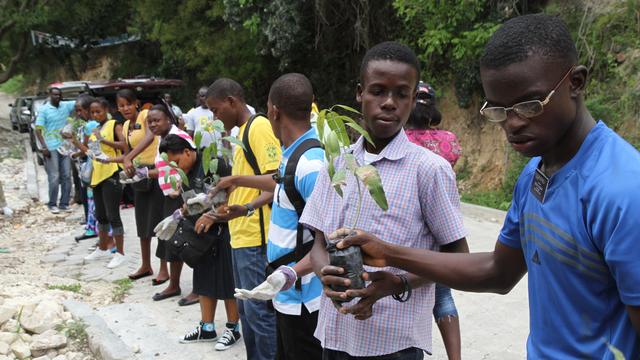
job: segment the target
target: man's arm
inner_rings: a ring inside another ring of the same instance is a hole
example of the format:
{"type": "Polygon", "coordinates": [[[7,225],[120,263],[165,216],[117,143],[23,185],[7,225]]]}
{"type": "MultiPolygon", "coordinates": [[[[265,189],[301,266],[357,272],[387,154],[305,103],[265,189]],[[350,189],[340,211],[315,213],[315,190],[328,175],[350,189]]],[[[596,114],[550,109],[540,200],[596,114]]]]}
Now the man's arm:
{"type": "Polygon", "coordinates": [[[465,254],[461,253],[447,253],[403,247],[387,243],[370,234],[359,231],[357,235],[342,240],[337,247],[342,248],[353,245],[360,245],[364,255],[365,263],[374,266],[392,266],[459,290],[477,292],[491,292],[506,294],[518,283],[527,270],[522,250],[507,246],[498,241],[493,252],[465,254]]]}
{"type": "Polygon", "coordinates": [[[640,336],[640,306],[631,306],[627,305],[626,308],[632,323],[635,329],[638,336],[640,336]]]}
{"type": "Polygon", "coordinates": [[[221,178],[217,185],[213,190],[214,194],[223,189],[226,189],[238,187],[244,187],[253,188],[268,192],[274,192],[276,183],[273,179],[273,175],[271,173],[262,175],[229,176],[221,178]]]}
{"type": "Polygon", "coordinates": [[[40,143],[42,147],[41,151],[43,155],[43,156],[48,158],[50,155],[50,153],[47,146],[42,133],[42,129],[45,128],[41,126],[37,126],[36,129],[36,137],[40,143]]]}

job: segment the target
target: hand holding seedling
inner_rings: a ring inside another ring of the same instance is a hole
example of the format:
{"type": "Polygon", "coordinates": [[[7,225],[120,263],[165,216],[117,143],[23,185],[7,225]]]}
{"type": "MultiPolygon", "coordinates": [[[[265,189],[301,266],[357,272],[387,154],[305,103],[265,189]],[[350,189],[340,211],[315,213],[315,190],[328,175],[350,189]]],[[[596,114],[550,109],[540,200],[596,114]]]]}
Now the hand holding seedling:
{"type": "Polygon", "coordinates": [[[329,241],[337,241],[336,247],[339,249],[344,249],[353,246],[359,246],[363,254],[363,260],[366,265],[377,267],[386,267],[387,266],[386,254],[389,253],[389,244],[379,239],[373,235],[359,230],[354,230],[345,228],[341,228],[329,235],[329,241]]]}

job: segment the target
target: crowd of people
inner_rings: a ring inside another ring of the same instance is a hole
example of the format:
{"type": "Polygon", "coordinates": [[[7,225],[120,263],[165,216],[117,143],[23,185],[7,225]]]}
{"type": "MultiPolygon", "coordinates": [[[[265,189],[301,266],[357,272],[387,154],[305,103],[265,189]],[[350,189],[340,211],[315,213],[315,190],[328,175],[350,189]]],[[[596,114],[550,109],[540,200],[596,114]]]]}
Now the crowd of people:
{"type": "MultiPolygon", "coordinates": [[[[487,100],[479,111],[486,120],[500,124],[514,150],[533,158],[523,171],[514,190],[513,201],[493,252],[469,254],[453,167],[463,152],[455,134],[438,128],[442,116],[436,106],[436,91],[420,79],[420,63],[411,49],[396,42],[384,42],[369,49],[362,60],[355,100],[361,105],[361,123],[373,141],[358,138],[348,152],[359,164],[375,166],[382,181],[389,207],[384,211],[367,195],[354,207],[359,188],[356,179],[346,179],[340,195],[334,189],[316,127],[318,111],[311,82],[301,73],[282,74],[271,86],[264,116],[248,105],[241,83],[225,77],[197,90],[197,106],[183,114],[169,96],[143,110],[133,90],[119,90],[115,104],[125,122],[113,120],[106,100],[82,94],[75,102],[61,101],[61,91],[54,88],[37,121],[49,183],[49,208],[52,212],[69,211],[72,158],[88,158],[78,169],[88,225],[98,234],[96,248],[85,260],[111,259],[106,267],[113,268],[132,260],[125,257],[120,203],[124,187],[133,187],[136,231],[141,245],[140,268],[129,276],[133,280],[152,277],[153,285],[169,284],[152,297],[157,301],[181,295],[180,278],[184,263],[193,268],[193,288],[178,304],[200,304],[201,322],[179,342],[215,342],[215,350],[224,351],[243,338],[248,359],[421,359],[431,351],[432,315],[441,332],[449,359],[461,359],[460,325],[450,288],[466,291],[507,293],[528,271],[530,324],[528,358],[614,358],[613,348],[631,359],[640,358],[640,249],[633,234],[638,225],[640,164],[638,152],[603,123],[592,118],[583,101],[588,69],[578,63],[576,48],[563,22],[542,14],[518,16],[502,25],[486,44],[479,73],[487,100]],[[364,258],[366,288],[353,289],[343,267],[331,266],[326,247],[331,242],[341,249],[359,245],[364,258]],[[214,316],[218,299],[223,301],[228,319],[220,337],[215,329],[214,316]],[[86,121],[77,134],[63,131],[71,113],[86,121]],[[154,273],[151,258],[152,237],[157,237],[158,273],[154,273]],[[361,218],[355,233],[346,222],[358,212],[361,218]],[[58,150],[70,144],[77,151],[70,155],[58,150]],[[212,126],[219,119],[223,128],[212,126]]],[[[335,160],[335,167],[346,166],[344,153],[335,160]]]]}

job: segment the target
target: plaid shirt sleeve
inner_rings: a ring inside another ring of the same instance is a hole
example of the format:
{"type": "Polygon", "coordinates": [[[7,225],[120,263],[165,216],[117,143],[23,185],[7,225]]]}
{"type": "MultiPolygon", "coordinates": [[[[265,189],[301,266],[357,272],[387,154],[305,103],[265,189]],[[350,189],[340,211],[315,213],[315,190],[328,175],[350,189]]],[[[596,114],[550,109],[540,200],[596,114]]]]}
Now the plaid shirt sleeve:
{"type": "Polygon", "coordinates": [[[327,170],[325,165],[318,173],[314,189],[306,203],[304,210],[299,222],[309,228],[326,233],[325,225],[325,221],[323,221],[323,215],[325,211],[332,211],[327,208],[327,190],[330,186],[330,184],[327,170]]]}
{"type": "Polygon", "coordinates": [[[462,215],[460,209],[460,201],[454,173],[449,163],[445,160],[436,156],[437,160],[428,165],[426,163],[422,165],[425,172],[421,171],[422,175],[418,177],[420,193],[419,196],[423,216],[438,245],[445,245],[463,238],[467,235],[466,231],[463,225],[462,215]]]}

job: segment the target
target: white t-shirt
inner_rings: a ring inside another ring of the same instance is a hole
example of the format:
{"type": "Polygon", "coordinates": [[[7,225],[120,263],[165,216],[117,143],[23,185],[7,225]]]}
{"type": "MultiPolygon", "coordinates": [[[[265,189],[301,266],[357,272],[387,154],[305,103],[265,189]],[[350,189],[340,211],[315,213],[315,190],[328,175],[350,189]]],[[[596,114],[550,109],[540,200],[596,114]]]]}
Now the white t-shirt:
{"type": "Polygon", "coordinates": [[[199,147],[206,147],[210,145],[215,138],[219,146],[221,137],[219,132],[212,130],[212,126],[214,119],[213,113],[208,109],[203,108],[200,106],[196,108],[193,108],[183,115],[187,131],[193,131],[195,138],[195,133],[200,132],[202,133],[202,139],[199,147]],[[205,130],[210,128],[210,132],[205,130]]]}

